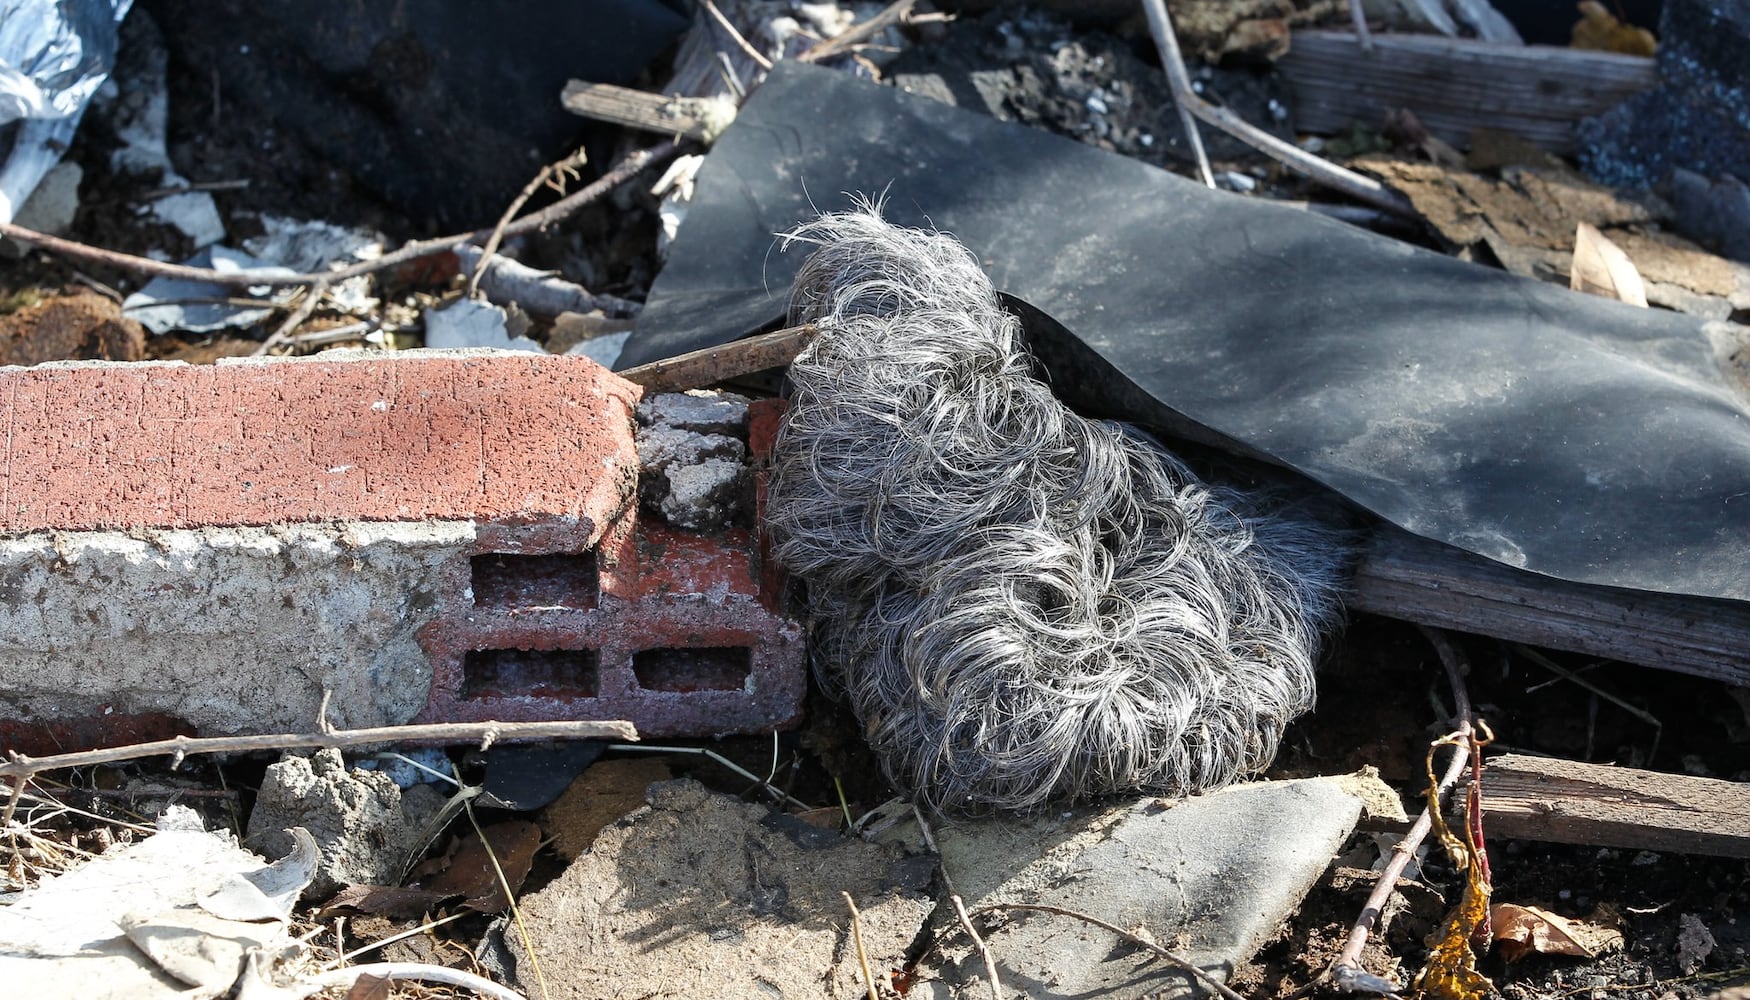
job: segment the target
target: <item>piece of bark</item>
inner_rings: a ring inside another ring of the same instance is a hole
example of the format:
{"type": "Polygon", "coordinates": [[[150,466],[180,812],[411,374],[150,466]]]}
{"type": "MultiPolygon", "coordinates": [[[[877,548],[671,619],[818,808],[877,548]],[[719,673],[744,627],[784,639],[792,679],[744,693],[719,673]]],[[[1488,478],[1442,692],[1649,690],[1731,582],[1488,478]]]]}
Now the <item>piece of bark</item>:
{"type": "Polygon", "coordinates": [[[710,143],[735,117],[734,102],[720,99],[662,95],[609,84],[594,83],[573,79],[566,84],[561,95],[561,101],[566,110],[578,115],[630,127],[710,143]]]}
{"type": "Polygon", "coordinates": [[[1408,106],[1434,135],[1462,148],[1474,127],[1489,127],[1512,132],[1552,152],[1571,153],[1578,147],[1574,128],[1581,119],[1603,113],[1630,95],[1657,85],[1657,75],[1653,58],[1543,46],[1512,46],[1426,35],[1373,35],[1373,51],[1364,52],[1352,33],[1326,31],[1296,31],[1291,51],[1275,63],[1288,87],[1298,131],[1342,133],[1356,122],[1375,127],[1389,110],[1408,106]]]}
{"type": "Polygon", "coordinates": [[[1485,825],[1491,837],[1508,837],[1594,846],[1750,858],[1750,784],[1606,765],[1520,755],[1504,755],[1488,761],[1482,777],[1485,825]]]}
{"type": "Polygon", "coordinates": [[[1506,566],[1474,554],[1388,527],[1377,531],[1367,546],[1344,602],[1351,609],[1423,624],[1687,673],[1740,685],[1750,684],[1750,606],[1742,602],[1652,593],[1569,582],[1506,566]]]}
{"type": "Polygon", "coordinates": [[[634,367],[618,373],[622,378],[644,387],[647,393],[672,392],[705,387],[773,368],[787,368],[797,355],[813,340],[816,330],[811,324],[754,336],[634,367]]]}

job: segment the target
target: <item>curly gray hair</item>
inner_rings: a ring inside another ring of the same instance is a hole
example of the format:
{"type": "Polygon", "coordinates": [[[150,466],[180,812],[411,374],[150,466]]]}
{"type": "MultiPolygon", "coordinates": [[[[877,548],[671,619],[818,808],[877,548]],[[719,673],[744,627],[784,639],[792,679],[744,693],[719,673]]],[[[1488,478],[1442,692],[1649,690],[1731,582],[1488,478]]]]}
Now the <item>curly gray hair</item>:
{"type": "Polygon", "coordinates": [[[1338,621],[1337,587],[1347,554],[1341,535],[1306,520],[1262,512],[1242,494],[1205,484],[1145,433],[1123,424],[1086,419],[1068,410],[1034,374],[1018,326],[971,254],[949,235],[893,226],[866,204],[858,211],[823,216],[784,237],[817,246],[798,274],[789,307],[792,323],[816,323],[822,334],[789,370],[794,390],[776,444],[766,515],[779,561],[808,584],[816,671],[827,689],[847,694],[891,780],[937,810],[1026,809],[1050,801],[1136,790],[1181,794],[1218,786],[1270,763],[1286,723],[1314,703],[1313,669],[1320,637],[1338,621]]]}

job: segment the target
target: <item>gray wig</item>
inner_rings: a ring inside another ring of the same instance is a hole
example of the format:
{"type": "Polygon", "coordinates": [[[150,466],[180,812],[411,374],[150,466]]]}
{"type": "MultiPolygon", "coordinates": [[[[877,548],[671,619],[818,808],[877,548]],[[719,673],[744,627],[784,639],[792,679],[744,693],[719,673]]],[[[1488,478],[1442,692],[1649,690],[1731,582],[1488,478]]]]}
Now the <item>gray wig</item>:
{"type": "Polygon", "coordinates": [[[1150,437],[1124,424],[1086,419],[1068,410],[1036,376],[1018,340],[1020,330],[971,254],[949,235],[896,227],[867,208],[822,217],[785,237],[816,246],[796,280],[790,304],[791,323],[815,322],[822,333],[789,370],[793,391],[776,445],[766,515],[779,561],[808,584],[817,674],[831,692],[847,694],[891,780],[937,810],[1019,809],[1125,791],[1183,794],[1214,787],[1270,764],[1286,722],[1312,706],[1317,645],[1339,616],[1336,593],[1345,554],[1341,536],[1305,520],[1260,511],[1243,495],[1205,484],[1150,437]]]}

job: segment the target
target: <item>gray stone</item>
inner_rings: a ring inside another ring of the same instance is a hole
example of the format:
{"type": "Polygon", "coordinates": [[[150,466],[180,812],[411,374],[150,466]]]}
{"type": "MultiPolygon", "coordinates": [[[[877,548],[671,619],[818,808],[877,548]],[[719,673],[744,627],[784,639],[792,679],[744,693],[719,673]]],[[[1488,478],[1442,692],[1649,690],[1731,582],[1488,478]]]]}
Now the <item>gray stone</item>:
{"type": "Polygon", "coordinates": [[[677,527],[698,531],[717,530],[746,514],[750,506],[753,480],[745,443],[736,435],[745,434],[746,400],[728,394],[662,394],[639,406],[637,441],[641,467],[640,493],[644,506],[677,527]]]}
{"type": "Polygon", "coordinates": [[[734,393],[708,390],[690,390],[680,393],[664,393],[651,396],[637,406],[636,417],[640,425],[646,427],[663,426],[710,435],[744,436],[747,429],[749,399],[734,393]]]}
{"type": "Polygon", "coordinates": [[[710,459],[699,464],[671,468],[667,474],[668,492],[660,501],[660,510],[668,523],[691,530],[712,530],[732,522],[745,508],[751,480],[750,472],[746,464],[718,459],[710,459]]]}
{"type": "MultiPolygon", "coordinates": [[[[1297,908],[1352,831],[1364,807],[1359,785],[1379,780],[1352,776],[1245,784],[1181,801],[1147,800],[1099,811],[1079,810],[1024,820],[990,820],[944,826],[936,831],[945,869],[971,908],[1002,902],[1036,903],[1076,910],[1143,934],[1224,980],[1245,963],[1297,908]]],[[[1006,990],[1036,997],[1166,998],[1206,993],[1189,976],[1167,966],[1145,950],[1094,925],[1060,915],[1016,912],[1011,920],[986,934],[1006,990]]],[[[941,952],[937,973],[956,986],[956,998],[988,997],[983,961],[958,934],[941,952]]]]}
{"type": "Polygon", "coordinates": [[[426,820],[435,812],[431,788],[404,805],[402,792],[392,779],[380,772],[348,769],[338,749],[324,749],[309,757],[288,756],[268,767],[248,823],[248,845],[274,858],[289,852],[293,844],[288,829],[303,826],[316,841],[321,857],[308,891],[312,898],[325,898],[347,884],[398,885],[403,866],[426,820]]]}

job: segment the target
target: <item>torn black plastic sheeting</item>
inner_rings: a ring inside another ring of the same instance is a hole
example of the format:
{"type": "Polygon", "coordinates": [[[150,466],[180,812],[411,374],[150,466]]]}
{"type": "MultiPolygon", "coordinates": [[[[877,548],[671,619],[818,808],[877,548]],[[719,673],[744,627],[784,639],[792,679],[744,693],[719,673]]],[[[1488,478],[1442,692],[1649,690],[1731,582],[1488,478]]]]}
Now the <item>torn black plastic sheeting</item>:
{"type": "Polygon", "coordinates": [[[1523,569],[1584,584],[1750,601],[1750,404],[1698,322],[1681,315],[1629,307],[1431,253],[1298,210],[1210,190],[1144,164],[815,67],[780,63],[719,141],[700,172],[688,218],[619,362],[623,367],[728,341],[777,320],[803,251],[778,253],[776,236],[824,210],[846,207],[846,193],[882,193],[890,220],[950,231],[978,253],[998,287],[1055,320],[1068,335],[1037,347],[1069,402],[1256,454],[1299,471],[1408,531],[1523,569]]]}

